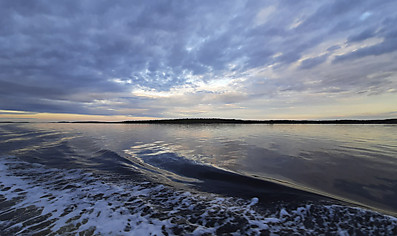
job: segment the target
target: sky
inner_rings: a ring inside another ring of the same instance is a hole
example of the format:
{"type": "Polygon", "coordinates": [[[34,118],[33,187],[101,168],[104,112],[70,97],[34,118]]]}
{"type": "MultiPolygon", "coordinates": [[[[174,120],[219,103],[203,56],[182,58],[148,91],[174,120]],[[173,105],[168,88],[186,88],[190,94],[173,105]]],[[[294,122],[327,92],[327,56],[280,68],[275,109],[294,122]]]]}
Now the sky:
{"type": "Polygon", "coordinates": [[[0,120],[25,121],[96,120],[116,121],[121,120],[207,117],[250,119],[375,119],[397,118],[397,0],[306,1],[284,0],[275,1],[195,0],[117,1],[87,0],[67,1],[13,1],[0,1],[0,120]]]}

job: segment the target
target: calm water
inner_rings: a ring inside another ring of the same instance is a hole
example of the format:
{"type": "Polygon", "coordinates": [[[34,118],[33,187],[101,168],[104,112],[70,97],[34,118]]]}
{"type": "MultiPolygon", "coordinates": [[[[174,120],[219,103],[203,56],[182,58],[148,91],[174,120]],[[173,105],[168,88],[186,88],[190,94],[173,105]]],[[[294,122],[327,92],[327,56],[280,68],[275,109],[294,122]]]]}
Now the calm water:
{"type": "Polygon", "coordinates": [[[319,233],[352,234],[360,232],[366,234],[397,233],[397,219],[386,215],[397,215],[397,125],[173,125],[137,124],[0,124],[0,233],[53,233],[78,232],[106,234],[192,234],[236,232],[240,234],[279,233],[319,233]]]}

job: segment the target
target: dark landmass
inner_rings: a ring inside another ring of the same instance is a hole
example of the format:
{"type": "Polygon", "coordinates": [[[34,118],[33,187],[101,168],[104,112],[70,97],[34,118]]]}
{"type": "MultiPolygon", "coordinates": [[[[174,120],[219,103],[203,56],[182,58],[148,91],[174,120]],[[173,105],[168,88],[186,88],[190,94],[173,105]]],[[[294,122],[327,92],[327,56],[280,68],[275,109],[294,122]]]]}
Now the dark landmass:
{"type": "Polygon", "coordinates": [[[397,124],[397,119],[368,120],[250,120],[230,119],[208,118],[189,118],[187,119],[172,119],[150,120],[138,120],[115,122],[86,121],[67,122],[65,121],[57,123],[106,123],[129,124],[397,124]]]}
{"type": "MultiPolygon", "coordinates": [[[[48,122],[51,123],[79,123],[118,124],[397,124],[397,119],[390,119],[368,120],[250,120],[232,119],[210,118],[187,118],[185,119],[168,119],[146,120],[139,120],[119,121],[115,122],[97,121],[70,121],[48,122]]],[[[46,122],[30,122],[0,121],[0,123],[48,123],[46,122]]]]}

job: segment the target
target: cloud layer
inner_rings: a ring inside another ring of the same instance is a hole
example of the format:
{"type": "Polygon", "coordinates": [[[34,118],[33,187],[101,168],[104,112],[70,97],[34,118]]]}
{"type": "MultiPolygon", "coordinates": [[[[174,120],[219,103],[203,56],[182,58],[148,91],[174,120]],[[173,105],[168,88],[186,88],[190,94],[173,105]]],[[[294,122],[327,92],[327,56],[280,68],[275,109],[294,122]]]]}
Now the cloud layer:
{"type": "Polygon", "coordinates": [[[396,112],[397,108],[390,100],[397,99],[397,19],[396,15],[397,5],[395,1],[166,1],[92,1],[51,2],[45,1],[1,1],[0,9],[0,109],[32,112],[65,113],[96,115],[122,115],[136,117],[223,117],[264,119],[269,118],[323,118],[339,116],[356,116],[368,114],[382,114],[396,112]]]}

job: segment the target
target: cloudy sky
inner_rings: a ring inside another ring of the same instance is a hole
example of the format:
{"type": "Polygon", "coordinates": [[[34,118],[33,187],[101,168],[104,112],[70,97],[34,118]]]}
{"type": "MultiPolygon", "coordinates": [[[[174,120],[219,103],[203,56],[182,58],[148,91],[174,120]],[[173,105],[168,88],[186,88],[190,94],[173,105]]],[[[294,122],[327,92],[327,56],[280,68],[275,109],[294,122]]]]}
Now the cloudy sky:
{"type": "Polygon", "coordinates": [[[0,1],[0,120],[111,120],[200,117],[212,117],[254,119],[319,119],[352,118],[397,118],[397,4],[396,0],[302,1],[287,0],[271,1],[215,1],[211,0],[187,1],[102,1],[98,0],[56,1],[0,1]]]}

